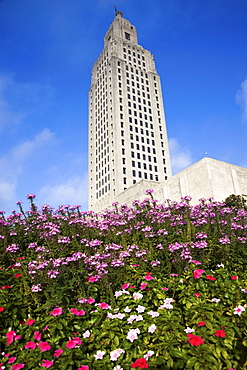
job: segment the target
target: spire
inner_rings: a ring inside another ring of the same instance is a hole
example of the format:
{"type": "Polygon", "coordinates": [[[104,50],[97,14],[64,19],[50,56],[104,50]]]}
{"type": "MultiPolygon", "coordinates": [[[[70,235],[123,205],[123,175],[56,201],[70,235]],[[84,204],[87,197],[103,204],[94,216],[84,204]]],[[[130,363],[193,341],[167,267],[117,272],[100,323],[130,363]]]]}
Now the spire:
{"type": "Polygon", "coordinates": [[[114,5],[115,15],[115,17],[119,15],[119,16],[123,17],[123,12],[122,11],[118,11],[117,8],[117,7],[118,6],[114,5]]]}

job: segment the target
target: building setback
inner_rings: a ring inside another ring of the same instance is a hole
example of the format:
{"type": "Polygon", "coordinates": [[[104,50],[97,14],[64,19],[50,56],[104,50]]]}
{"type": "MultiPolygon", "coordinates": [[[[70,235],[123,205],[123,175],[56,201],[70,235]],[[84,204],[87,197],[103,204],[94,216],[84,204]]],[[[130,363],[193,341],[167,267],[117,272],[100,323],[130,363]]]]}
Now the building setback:
{"type": "Polygon", "coordinates": [[[104,39],[104,48],[98,59],[93,66],[89,98],[89,145],[88,149],[89,155],[89,199],[88,208],[97,212],[111,206],[117,196],[126,191],[141,180],[146,180],[157,183],[163,183],[171,177],[171,168],[160,78],[157,73],[153,55],[147,50],[138,44],[136,28],[127,20],[123,18],[122,12],[117,11],[114,19],[104,39]]]}

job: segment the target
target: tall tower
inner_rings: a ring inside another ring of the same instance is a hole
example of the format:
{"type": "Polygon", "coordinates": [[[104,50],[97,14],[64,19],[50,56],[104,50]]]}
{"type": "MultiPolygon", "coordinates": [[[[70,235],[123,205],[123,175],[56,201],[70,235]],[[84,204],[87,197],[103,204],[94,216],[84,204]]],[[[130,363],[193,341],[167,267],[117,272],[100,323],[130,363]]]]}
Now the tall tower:
{"type": "Polygon", "coordinates": [[[109,29],[104,38],[104,48],[98,59],[93,66],[89,99],[89,209],[100,211],[110,206],[114,202],[114,198],[142,179],[158,182],[163,182],[171,177],[171,169],[167,135],[160,79],[156,69],[153,55],[147,50],[138,44],[136,28],[127,20],[123,18],[122,12],[116,11],[115,17],[109,29]]]}

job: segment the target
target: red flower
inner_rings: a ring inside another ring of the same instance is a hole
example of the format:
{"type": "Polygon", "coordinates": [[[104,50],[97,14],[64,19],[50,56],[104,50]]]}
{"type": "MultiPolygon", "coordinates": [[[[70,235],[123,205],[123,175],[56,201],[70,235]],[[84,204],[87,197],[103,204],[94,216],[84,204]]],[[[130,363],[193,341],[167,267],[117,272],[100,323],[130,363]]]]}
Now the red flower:
{"type": "Polygon", "coordinates": [[[4,307],[0,307],[0,312],[2,312],[6,309],[4,307]]]}
{"type": "Polygon", "coordinates": [[[132,369],[133,368],[137,368],[140,367],[142,369],[148,368],[148,364],[146,360],[143,358],[138,358],[135,362],[131,364],[132,369]]]}
{"type": "Polygon", "coordinates": [[[215,281],[216,279],[216,278],[210,275],[206,275],[206,277],[208,280],[215,281]]]}
{"type": "Polygon", "coordinates": [[[201,294],[200,293],[196,293],[194,294],[197,298],[201,296],[201,294]]]}
{"type": "Polygon", "coordinates": [[[197,325],[199,326],[203,326],[207,323],[204,321],[200,321],[202,322],[198,322],[197,325]]]}
{"type": "Polygon", "coordinates": [[[233,280],[237,280],[238,278],[239,277],[235,275],[230,278],[233,280]]]}
{"type": "Polygon", "coordinates": [[[198,346],[204,343],[204,341],[200,336],[196,336],[192,334],[187,334],[187,335],[189,339],[189,343],[194,346],[198,346]]]}
{"type": "Polygon", "coordinates": [[[18,278],[22,275],[19,273],[15,275],[14,278],[18,278]]]}
{"type": "Polygon", "coordinates": [[[221,337],[222,338],[226,337],[226,334],[224,330],[216,330],[215,334],[213,334],[217,337],[221,337]]]}

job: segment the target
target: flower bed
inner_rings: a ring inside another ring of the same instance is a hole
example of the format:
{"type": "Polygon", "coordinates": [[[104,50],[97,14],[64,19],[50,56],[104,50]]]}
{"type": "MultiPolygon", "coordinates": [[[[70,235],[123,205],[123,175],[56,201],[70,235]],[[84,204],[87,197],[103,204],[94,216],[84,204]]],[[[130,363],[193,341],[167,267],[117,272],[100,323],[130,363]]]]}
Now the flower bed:
{"type": "Polygon", "coordinates": [[[217,202],[202,200],[198,206],[190,207],[188,196],[178,202],[159,203],[151,198],[141,202],[134,202],[133,207],[120,206],[97,215],[90,212],[81,212],[79,207],[61,207],[55,212],[46,205],[40,212],[36,208],[32,194],[30,211],[25,214],[20,204],[20,212],[5,218],[2,213],[0,232],[1,251],[0,264],[0,321],[2,358],[0,362],[2,368],[15,370],[48,368],[55,369],[107,369],[122,370],[134,368],[167,369],[247,369],[245,356],[247,343],[246,306],[246,246],[247,212],[217,202]]]}

